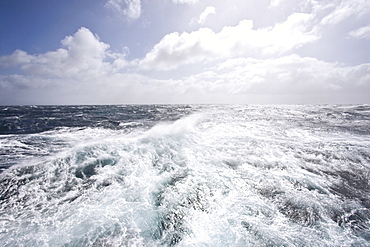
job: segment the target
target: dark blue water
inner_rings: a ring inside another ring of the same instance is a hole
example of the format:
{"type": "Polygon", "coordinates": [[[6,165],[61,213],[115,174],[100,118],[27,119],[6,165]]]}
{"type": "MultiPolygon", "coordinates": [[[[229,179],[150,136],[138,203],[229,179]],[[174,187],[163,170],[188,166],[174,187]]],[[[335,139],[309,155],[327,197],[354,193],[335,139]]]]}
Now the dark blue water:
{"type": "Polygon", "coordinates": [[[121,128],[120,124],[125,123],[136,122],[150,126],[159,121],[174,121],[185,115],[190,113],[192,109],[190,106],[147,105],[142,106],[136,105],[114,106],[14,106],[2,107],[0,114],[0,134],[24,134],[37,133],[55,129],[59,127],[101,127],[115,129],[121,128]]]}
{"type": "Polygon", "coordinates": [[[335,106],[331,105],[272,106],[170,105],[125,105],[117,106],[0,106],[0,246],[370,246],[370,107],[366,105],[335,106]]]}

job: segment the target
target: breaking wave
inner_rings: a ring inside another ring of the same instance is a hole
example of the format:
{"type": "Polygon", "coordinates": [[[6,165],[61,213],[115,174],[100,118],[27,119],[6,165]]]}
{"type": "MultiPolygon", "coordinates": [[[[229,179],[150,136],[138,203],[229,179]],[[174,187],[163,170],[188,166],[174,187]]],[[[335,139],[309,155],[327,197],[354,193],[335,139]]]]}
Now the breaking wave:
{"type": "MultiPolygon", "coordinates": [[[[148,106],[136,106],[136,112],[128,107],[106,107],[121,113],[121,117],[96,119],[98,112],[81,123],[48,125],[40,120],[34,122],[36,127],[25,129],[18,120],[19,130],[7,128],[0,137],[1,152],[0,197],[0,244],[4,246],[368,246],[370,241],[370,131],[370,107],[366,106],[159,106],[149,113],[148,106]],[[103,124],[108,121],[115,121],[115,125],[103,124]],[[123,118],[125,113],[130,119],[123,118]]],[[[76,113],[67,107],[53,117],[63,119],[63,114],[76,113]]],[[[50,112],[58,112],[56,108],[44,110],[44,119],[50,118],[50,112]]]]}

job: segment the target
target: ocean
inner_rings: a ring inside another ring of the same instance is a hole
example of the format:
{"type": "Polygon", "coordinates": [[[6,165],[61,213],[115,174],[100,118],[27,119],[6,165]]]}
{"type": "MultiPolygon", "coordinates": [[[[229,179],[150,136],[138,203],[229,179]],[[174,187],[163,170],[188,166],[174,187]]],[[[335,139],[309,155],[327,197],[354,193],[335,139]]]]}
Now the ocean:
{"type": "Polygon", "coordinates": [[[370,106],[366,105],[113,105],[109,106],[0,106],[0,246],[238,246],[370,246],[370,106]]]}

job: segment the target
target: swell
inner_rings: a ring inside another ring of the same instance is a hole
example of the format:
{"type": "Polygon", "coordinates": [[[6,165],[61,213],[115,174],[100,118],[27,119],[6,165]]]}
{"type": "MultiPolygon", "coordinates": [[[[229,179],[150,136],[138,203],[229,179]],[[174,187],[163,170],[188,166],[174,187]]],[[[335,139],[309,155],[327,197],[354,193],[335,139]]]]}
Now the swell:
{"type": "MultiPolygon", "coordinates": [[[[49,154],[42,155],[50,146],[41,146],[29,156],[25,155],[0,175],[0,243],[4,246],[35,245],[72,246],[312,246],[368,245],[370,240],[369,225],[370,216],[369,197],[370,140],[367,132],[355,130],[367,124],[368,118],[358,116],[354,127],[332,128],[348,116],[338,113],[339,122],[326,121],[328,107],[217,106],[208,106],[200,113],[181,118],[175,121],[158,123],[152,127],[126,131],[108,128],[63,129],[39,134],[27,135],[23,138],[47,137],[58,142],[49,154]]],[[[334,108],[333,112],[357,112],[366,115],[367,107],[334,108]]]]}

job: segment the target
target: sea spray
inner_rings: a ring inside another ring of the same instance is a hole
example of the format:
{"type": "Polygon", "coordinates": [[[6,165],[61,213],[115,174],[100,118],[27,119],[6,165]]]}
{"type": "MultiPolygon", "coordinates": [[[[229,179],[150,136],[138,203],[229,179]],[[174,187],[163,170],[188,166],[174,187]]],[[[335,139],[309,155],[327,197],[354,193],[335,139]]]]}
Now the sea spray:
{"type": "Polygon", "coordinates": [[[17,114],[20,118],[5,115],[0,138],[3,171],[0,175],[0,242],[2,246],[232,246],[367,246],[370,240],[370,187],[369,183],[370,165],[370,107],[364,106],[217,106],[115,106],[43,107],[33,108],[34,120],[27,107],[13,107],[13,113],[9,109],[0,114],[17,114]],[[26,127],[27,122],[33,123],[26,127]]]}

